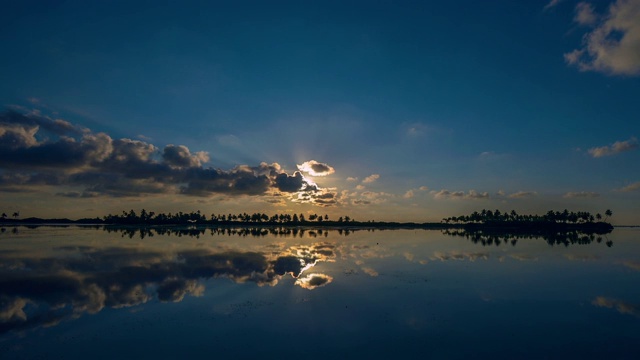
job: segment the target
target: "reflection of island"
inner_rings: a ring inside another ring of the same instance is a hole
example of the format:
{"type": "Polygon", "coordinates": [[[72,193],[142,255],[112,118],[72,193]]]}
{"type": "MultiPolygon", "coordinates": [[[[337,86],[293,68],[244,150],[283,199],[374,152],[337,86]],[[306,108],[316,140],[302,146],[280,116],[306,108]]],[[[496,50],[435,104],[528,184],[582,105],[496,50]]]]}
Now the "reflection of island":
{"type": "MultiPolygon", "coordinates": [[[[465,229],[443,230],[443,234],[453,236],[463,237],[476,244],[480,244],[483,246],[500,246],[501,244],[516,246],[518,240],[525,239],[544,239],[550,246],[559,245],[567,246],[572,245],[584,245],[603,242],[603,237],[592,233],[583,233],[577,230],[556,232],[548,231],[525,232],[527,231],[514,232],[508,230],[494,229],[475,229],[465,229]]],[[[613,244],[612,240],[608,240],[604,243],[610,248],[613,244]]]]}
{"type": "Polygon", "coordinates": [[[164,302],[180,302],[186,295],[199,296],[204,292],[203,279],[226,278],[238,283],[252,282],[260,286],[277,284],[284,275],[296,278],[295,284],[310,290],[329,284],[333,278],[323,274],[304,274],[319,262],[335,259],[335,245],[327,243],[316,243],[309,245],[297,245],[279,249],[270,248],[265,252],[224,250],[219,252],[211,250],[197,249],[168,252],[122,247],[100,248],[88,246],[56,247],[53,253],[44,255],[37,251],[27,253],[18,251],[0,252],[0,333],[24,330],[42,326],[51,326],[65,320],[76,318],[85,313],[96,313],[105,308],[122,308],[143,304],[155,298],[164,302]]]}

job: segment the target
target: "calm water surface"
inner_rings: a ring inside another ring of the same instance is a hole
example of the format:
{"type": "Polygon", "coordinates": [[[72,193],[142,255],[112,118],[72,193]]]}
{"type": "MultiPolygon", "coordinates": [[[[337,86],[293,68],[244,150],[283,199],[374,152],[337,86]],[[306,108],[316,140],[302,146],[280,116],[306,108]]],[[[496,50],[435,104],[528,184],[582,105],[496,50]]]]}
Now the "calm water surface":
{"type": "Polygon", "coordinates": [[[39,358],[191,358],[203,356],[221,358],[296,358],[308,359],[332,357],[405,358],[640,358],[640,229],[617,229],[605,236],[569,238],[466,237],[433,230],[342,231],[312,230],[283,232],[252,230],[217,231],[209,229],[110,230],[81,227],[4,228],[0,235],[0,359],[39,358]]]}

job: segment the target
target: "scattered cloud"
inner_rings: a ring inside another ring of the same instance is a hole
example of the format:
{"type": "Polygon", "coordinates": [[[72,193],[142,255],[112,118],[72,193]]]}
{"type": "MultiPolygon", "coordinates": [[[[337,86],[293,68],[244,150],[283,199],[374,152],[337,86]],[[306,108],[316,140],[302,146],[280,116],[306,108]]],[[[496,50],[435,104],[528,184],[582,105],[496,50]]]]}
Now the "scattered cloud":
{"type": "Polygon", "coordinates": [[[354,182],[358,180],[358,178],[356,177],[347,177],[347,179],[345,180],[352,182],[354,182]]]}
{"type": "Polygon", "coordinates": [[[435,199],[488,199],[489,197],[488,192],[484,192],[480,193],[475,190],[470,190],[466,193],[463,191],[451,191],[443,189],[439,191],[431,191],[435,199]]]}
{"type": "Polygon", "coordinates": [[[582,191],[580,192],[568,192],[563,195],[563,198],[595,198],[600,196],[600,194],[595,192],[590,192],[582,191]]]}
{"type": "Polygon", "coordinates": [[[372,183],[376,181],[380,178],[380,175],[378,174],[373,174],[363,179],[362,183],[372,183]]]}
{"type": "Polygon", "coordinates": [[[640,75],[640,0],[618,0],[610,5],[606,13],[601,16],[595,13],[589,4],[582,2],[576,5],[576,14],[574,21],[581,25],[590,26],[591,30],[583,36],[581,47],[563,55],[568,64],[575,66],[581,71],[594,71],[617,75],[640,75]]]}
{"type": "Polygon", "coordinates": [[[640,189],[640,182],[636,182],[621,188],[616,191],[626,192],[630,192],[639,191],[640,189]]]}
{"type": "Polygon", "coordinates": [[[615,155],[624,152],[633,150],[638,148],[638,143],[637,138],[633,137],[628,140],[624,141],[617,141],[611,145],[607,146],[595,147],[588,150],[588,152],[592,157],[596,158],[615,155]]]}
{"type": "Polygon", "coordinates": [[[414,191],[412,190],[408,190],[408,192],[407,190],[403,196],[403,198],[408,199],[413,198],[414,196],[414,191]]]}
{"type": "Polygon", "coordinates": [[[326,176],[335,173],[335,169],[327,164],[318,162],[314,160],[304,162],[303,164],[297,166],[300,171],[307,173],[312,176],[326,176]]]}

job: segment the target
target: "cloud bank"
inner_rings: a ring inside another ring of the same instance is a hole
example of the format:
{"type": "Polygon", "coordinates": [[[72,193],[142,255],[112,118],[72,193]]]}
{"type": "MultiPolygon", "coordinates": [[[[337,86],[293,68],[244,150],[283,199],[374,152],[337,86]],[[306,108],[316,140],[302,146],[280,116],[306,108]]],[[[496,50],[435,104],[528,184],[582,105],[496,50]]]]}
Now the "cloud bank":
{"type": "MultiPolygon", "coordinates": [[[[43,190],[48,186],[63,186],[75,190],[54,192],[61,197],[84,198],[101,196],[122,197],[156,194],[177,194],[204,197],[216,195],[240,196],[270,195],[279,192],[291,194],[295,197],[304,197],[307,202],[324,206],[333,205],[331,193],[305,178],[299,170],[289,176],[278,163],[267,164],[263,162],[256,166],[240,165],[228,171],[205,166],[210,160],[209,153],[202,151],[193,153],[187,146],[170,144],[161,149],[145,141],[128,139],[115,139],[104,133],[95,133],[62,120],[49,118],[37,112],[23,113],[9,110],[0,114],[0,191],[26,192],[43,190]]],[[[314,176],[322,176],[334,173],[334,169],[328,165],[311,160],[298,167],[314,176]]]]}

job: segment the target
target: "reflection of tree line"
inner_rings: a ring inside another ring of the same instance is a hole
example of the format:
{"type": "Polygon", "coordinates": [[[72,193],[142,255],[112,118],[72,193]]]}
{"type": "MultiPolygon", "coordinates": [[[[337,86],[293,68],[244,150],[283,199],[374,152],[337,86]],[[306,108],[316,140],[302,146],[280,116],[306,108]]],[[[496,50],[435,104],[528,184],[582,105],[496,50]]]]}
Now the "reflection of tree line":
{"type": "MultiPolygon", "coordinates": [[[[519,239],[544,239],[550,246],[559,245],[567,246],[572,245],[586,245],[594,243],[603,243],[603,237],[592,233],[584,233],[577,231],[555,232],[541,232],[533,233],[478,230],[458,229],[449,229],[441,231],[446,235],[463,237],[475,244],[480,244],[483,246],[497,246],[510,244],[515,247],[519,239]]],[[[609,239],[604,243],[609,247],[613,246],[613,242],[609,239]]]]}
{"type": "MultiPolygon", "coordinates": [[[[122,237],[140,237],[142,240],[146,237],[152,237],[156,235],[165,236],[174,236],[181,237],[185,236],[198,238],[203,235],[208,234],[212,236],[267,237],[267,236],[299,238],[305,237],[327,237],[330,231],[346,237],[357,229],[336,229],[332,230],[322,229],[313,229],[282,227],[221,227],[199,226],[181,227],[169,226],[165,227],[161,226],[155,227],[136,227],[102,226],[101,228],[109,233],[113,232],[122,234],[122,237]]],[[[368,231],[376,231],[373,229],[365,229],[368,231]]]]}

